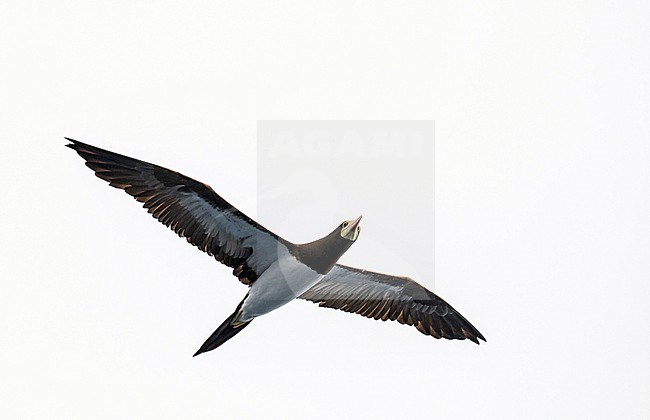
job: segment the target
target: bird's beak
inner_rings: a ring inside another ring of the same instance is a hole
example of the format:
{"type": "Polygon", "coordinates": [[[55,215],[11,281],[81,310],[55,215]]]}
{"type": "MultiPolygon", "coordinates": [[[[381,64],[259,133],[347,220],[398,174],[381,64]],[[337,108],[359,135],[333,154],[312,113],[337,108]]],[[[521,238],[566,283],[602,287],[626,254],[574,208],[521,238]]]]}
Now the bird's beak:
{"type": "Polygon", "coordinates": [[[358,225],[359,225],[362,218],[361,214],[359,217],[352,222],[349,226],[350,231],[354,231],[358,225]]]}

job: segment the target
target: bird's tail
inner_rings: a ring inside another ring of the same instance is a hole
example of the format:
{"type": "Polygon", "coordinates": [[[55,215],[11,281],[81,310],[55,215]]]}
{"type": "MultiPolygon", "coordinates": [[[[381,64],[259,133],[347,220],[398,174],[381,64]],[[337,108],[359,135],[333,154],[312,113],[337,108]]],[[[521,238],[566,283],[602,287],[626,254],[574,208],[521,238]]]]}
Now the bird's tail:
{"type": "Polygon", "coordinates": [[[202,353],[214,350],[233,337],[246,327],[253,320],[242,322],[238,319],[241,314],[241,308],[246,298],[240,303],[232,315],[227,318],[214,332],[205,342],[194,355],[194,357],[202,353]]]}

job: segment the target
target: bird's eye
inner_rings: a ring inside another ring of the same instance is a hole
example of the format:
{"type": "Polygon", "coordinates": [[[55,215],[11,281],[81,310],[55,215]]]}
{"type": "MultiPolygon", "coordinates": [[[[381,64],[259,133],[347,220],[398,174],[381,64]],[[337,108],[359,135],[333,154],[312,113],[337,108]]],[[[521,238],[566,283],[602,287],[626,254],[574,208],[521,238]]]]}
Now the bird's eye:
{"type": "Polygon", "coordinates": [[[344,222],[342,226],[343,226],[344,229],[346,227],[350,224],[347,222],[348,221],[344,222]]]}

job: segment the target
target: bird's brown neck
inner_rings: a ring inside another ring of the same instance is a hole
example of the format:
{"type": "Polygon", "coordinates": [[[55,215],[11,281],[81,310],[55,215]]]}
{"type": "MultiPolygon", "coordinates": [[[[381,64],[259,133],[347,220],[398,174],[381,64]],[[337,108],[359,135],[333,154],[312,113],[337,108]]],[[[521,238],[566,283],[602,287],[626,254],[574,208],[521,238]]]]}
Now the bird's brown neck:
{"type": "Polygon", "coordinates": [[[339,228],[325,237],[310,243],[297,245],[294,251],[296,258],[304,264],[308,266],[318,273],[324,275],[328,273],[337,262],[342,255],[349,249],[353,242],[340,236],[339,228]]]}

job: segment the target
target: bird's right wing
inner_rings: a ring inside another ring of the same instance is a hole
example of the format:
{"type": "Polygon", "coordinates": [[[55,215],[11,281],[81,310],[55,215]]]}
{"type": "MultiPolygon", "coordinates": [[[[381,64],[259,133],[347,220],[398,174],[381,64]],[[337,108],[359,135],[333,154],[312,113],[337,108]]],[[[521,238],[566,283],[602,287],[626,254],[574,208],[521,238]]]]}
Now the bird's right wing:
{"type": "Polygon", "coordinates": [[[439,338],[469,340],[479,344],[478,339],[485,340],[482,334],[468,321],[450,305],[435,294],[409,278],[382,274],[340,265],[336,265],[322,280],[299,297],[316,303],[320,306],[359,314],[365,317],[384,320],[395,320],[403,324],[414,326],[423,334],[439,338]]]}
{"type": "Polygon", "coordinates": [[[250,285],[275,261],[289,250],[293,245],[263,227],[230,204],[207,185],[176,172],[162,167],[95,147],[66,137],[71,143],[66,146],[74,150],[86,161],[86,165],[94,171],[96,176],[108,182],[111,186],[123,190],[140,202],[155,218],[192,244],[215,258],[220,262],[234,269],[233,273],[242,283],[250,285]]]}

